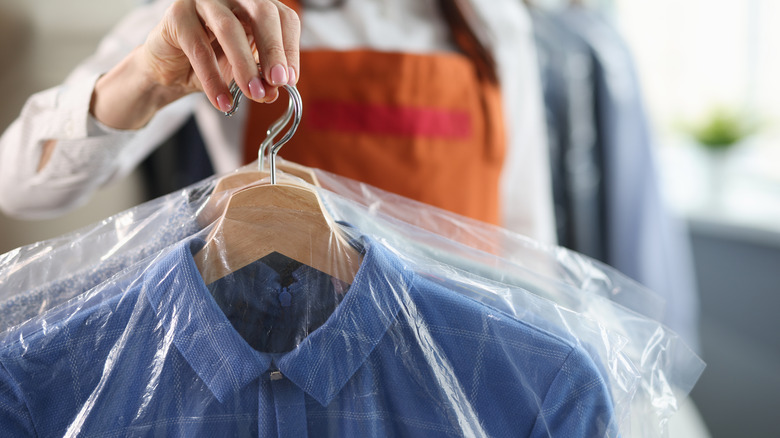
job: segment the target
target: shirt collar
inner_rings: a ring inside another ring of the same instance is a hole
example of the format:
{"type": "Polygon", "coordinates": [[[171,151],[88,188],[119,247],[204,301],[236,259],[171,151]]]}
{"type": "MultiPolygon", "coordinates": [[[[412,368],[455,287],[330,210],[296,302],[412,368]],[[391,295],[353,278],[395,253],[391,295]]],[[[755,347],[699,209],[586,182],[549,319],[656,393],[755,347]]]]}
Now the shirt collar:
{"type": "Polygon", "coordinates": [[[324,324],[312,333],[294,350],[280,357],[277,364],[282,374],[324,406],[328,405],[365,361],[378,344],[390,326],[396,319],[399,310],[408,299],[408,293],[412,278],[412,272],[405,268],[402,262],[379,243],[364,237],[362,242],[366,252],[363,261],[347,294],[331,316],[324,324]]]}
{"type": "Polygon", "coordinates": [[[143,282],[146,295],[159,320],[181,354],[217,398],[221,402],[259,376],[270,366],[271,359],[252,349],[235,330],[216,303],[206,287],[192,257],[205,243],[200,239],[191,239],[175,247],[148,271],[143,282]]]}
{"type": "Polygon", "coordinates": [[[268,370],[274,357],[281,373],[324,406],[330,403],[369,356],[395,319],[400,308],[407,299],[412,274],[395,255],[376,242],[364,237],[365,256],[352,284],[342,302],[324,324],[312,333],[293,351],[280,355],[265,354],[252,349],[231,325],[205,286],[192,256],[205,244],[201,239],[190,239],[175,247],[144,275],[145,294],[172,342],[221,403],[268,370]]]}

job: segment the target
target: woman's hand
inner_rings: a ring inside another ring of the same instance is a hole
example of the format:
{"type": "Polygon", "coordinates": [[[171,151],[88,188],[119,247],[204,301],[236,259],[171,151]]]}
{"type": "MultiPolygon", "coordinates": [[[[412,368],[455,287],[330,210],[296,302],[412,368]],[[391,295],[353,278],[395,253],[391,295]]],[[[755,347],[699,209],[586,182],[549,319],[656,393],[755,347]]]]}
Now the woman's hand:
{"type": "Polygon", "coordinates": [[[288,83],[294,83],[298,71],[300,25],[296,13],[276,0],[178,0],[168,10],[163,20],[149,36],[145,45],[145,53],[155,81],[168,86],[180,86],[187,92],[203,90],[214,106],[223,111],[229,110],[232,103],[227,84],[233,77],[245,95],[257,101],[274,100],[278,87],[288,83]],[[263,77],[258,74],[256,55],[258,55],[263,77]]]}
{"type": "Polygon", "coordinates": [[[161,107],[189,93],[203,90],[214,107],[227,112],[233,104],[227,85],[233,78],[246,96],[258,102],[272,102],[278,97],[278,86],[296,82],[299,75],[299,52],[300,22],[295,12],[276,0],[178,0],[169,7],[161,21],[149,35],[144,45],[135,50],[117,66],[98,80],[91,104],[91,112],[100,121],[108,126],[121,129],[133,129],[143,127],[161,107]]]}

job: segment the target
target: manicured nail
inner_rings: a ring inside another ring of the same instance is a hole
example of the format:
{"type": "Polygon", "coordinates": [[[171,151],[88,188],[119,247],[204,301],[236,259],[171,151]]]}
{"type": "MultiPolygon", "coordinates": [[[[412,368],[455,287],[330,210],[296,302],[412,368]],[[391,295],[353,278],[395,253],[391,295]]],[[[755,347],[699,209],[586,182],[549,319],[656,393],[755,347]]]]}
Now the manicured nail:
{"type": "Polygon", "coordinates": [[[248,85],[252,99],[258,101],[262,100],[265,96],[265,91],[261,81],[257,76],[250,81],[248,85]]]}
{"type": "Polygon", "coordinates": [[[289,74],[288,75],[289,79],[288,84],[291,85],[295,85],[296,80],[296,76],[295,71],[292,67],[288,67],[289,74]]]}
{"type": "Polygon", "coordinates": [[[271,68],[271,84],[275,86],[280,86],[286,84],[288,80],[287,72],[284,66],[278,64],[271,68]]]}
{"type": "Polygon", "coordinates": [[[225,112],[229,112],[232,108],[232,99],[227,95],[223,93],[217,96],[217,102],[219,107],[221,111],[225,112]]]}

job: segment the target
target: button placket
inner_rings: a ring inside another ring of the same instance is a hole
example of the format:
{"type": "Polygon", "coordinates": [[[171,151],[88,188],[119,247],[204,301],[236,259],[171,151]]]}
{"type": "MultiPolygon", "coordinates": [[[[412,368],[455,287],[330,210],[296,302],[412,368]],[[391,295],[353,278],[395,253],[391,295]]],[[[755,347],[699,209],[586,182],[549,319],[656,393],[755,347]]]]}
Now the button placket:
{"type": "Polygon", "coordinates": [[[276,413],[277,432],[279,437],[304,438],[308,436],[304,392],[294,383],[288,379],[278,370],[274,370],[270,372],[269,378],[271,385],[276,413]]]}

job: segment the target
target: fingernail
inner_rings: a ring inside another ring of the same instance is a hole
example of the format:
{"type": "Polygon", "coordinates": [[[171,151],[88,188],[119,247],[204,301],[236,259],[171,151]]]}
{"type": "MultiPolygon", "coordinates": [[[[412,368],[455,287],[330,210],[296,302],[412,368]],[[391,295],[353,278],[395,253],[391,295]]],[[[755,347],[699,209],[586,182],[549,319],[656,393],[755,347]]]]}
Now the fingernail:
{"type": "Polygon", "coordinates": [[[271,68],[271,84],[275,86],[279,86],[283,85],[288,82],[287,72],[284,66],[278,64],[271,68]]]}
{"type": "Polygon", "coordinates": [[[248,85],[252,99],[258,101],[262,100],[265,96],[265,91],[261,81],[257,76],[250,81],[248,85]]]}
{"type": "Polygon", "coordinates": [[[221,111],[225,112],[229,112],[232,108],[232,99],[227,95],[223,93],[217,96],[217,102],[219,107],[221,111]]]}
{"type": "Polygon", "coordinates": [[[288,84],[291,85],[295,85],[296,80],[296,76],[295,71],[292,67],[288,67],[289,74],[288,75],[289,79],[288,84]]]}

